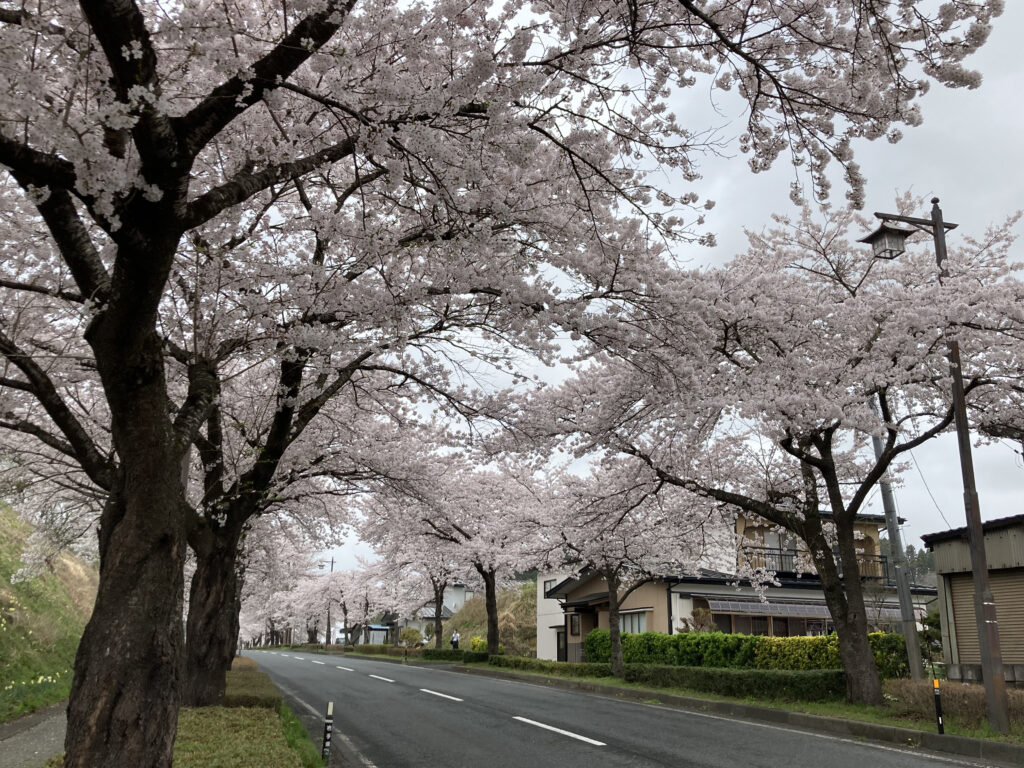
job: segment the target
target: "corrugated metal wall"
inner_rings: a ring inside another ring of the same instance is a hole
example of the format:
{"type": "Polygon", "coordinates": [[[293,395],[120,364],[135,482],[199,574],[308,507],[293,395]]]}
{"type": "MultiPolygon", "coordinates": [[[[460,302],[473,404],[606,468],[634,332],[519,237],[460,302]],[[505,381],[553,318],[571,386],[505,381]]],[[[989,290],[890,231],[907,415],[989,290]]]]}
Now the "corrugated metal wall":
{"type": "MultiPolygon", "coordinates": [[[[990,570],[1024,567],[1024,525],[1011,528],[1003,528],[985,534],[985,546],[986,558],[990,570]]],[[[965,540],[950,540],[936,543],[933,548],[936,570],[939,574],[968,572],[972,570],[969,548],[965,540]]]]}
{"type": "MultiPolygon", "coordinates": [[[[996,607],[1003,664],[1024,664],[1024,571],[1017,570],[990,571],[990,583],[996,607]]],[[[960,664],[980,663],[980,659],[973,599],[973,584],[971,574],[953,574],[949,578],[952,597],[954,625],[960,664]]]]}

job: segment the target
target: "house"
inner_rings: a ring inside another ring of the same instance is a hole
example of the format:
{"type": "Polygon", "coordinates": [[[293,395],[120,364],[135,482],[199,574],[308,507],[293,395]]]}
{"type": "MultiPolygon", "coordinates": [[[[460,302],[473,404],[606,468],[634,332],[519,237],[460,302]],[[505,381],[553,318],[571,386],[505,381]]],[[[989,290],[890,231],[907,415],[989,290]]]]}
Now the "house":
{"type": "MultiPolygon", "coordinates": [[[[752,586],[738,585],[735,573],[706,569],[692,575],[663,575],[638,586],[620,605],[620,628],[625,632],[655,631],[671,634],[700,628],[725,632],[782,636],[825,634],[835,630],[817,576],[807,572],[806,554],[792,538],[781,536],[772,525],[739,515],[735,524],[739,543],[733,563],[742,561],[774,572],[779,585],[767,587],[765,601],[752,586]]],[[[537,658],[583,661],[583,640],[593,628],[608,629],[608,592],[604,579],[594,572],[584,571],[576,575],[542,574],[538,576],[537,658]]],[[[879,552],[880,530],[885,524],[884,515],[860,515],[855,526],[860,544],[860,574],[864,584],[869,623],[874,629],[897,629],[901,616],[895,586],[895,573],[887,557],[879,552]]],[[[911,590],[919,617],[935,597],[935,588],[915,585],[911,590]]]]}
{"type": "MultiPolygon", "coordinates": [[[[975,614],[972,570],[966,527],[922,536],[925,546],[933,552],[938,581],[938,596],[943,654],[949,680],[981,681],[981,663],[975,614]]],[[[983,522],[984,542],[991,591],[995,604],[1004,673],[1008,683],[1024,688],[1024,514],[983,522]]]]}

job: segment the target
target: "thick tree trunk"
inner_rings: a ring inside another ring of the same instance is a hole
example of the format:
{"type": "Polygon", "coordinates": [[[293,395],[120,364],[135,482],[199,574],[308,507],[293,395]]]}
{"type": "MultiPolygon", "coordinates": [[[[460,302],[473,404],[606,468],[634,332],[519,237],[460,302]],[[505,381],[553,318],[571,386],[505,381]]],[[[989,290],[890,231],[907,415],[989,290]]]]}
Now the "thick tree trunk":
{"type": "Polygon", "coordinates": [[[183,517],[180,513],[181,485],[176,461],[169,461],[162,467],[156,461],[145,483],[123,482],[121,491],[110,498],[102,515],[100,580],[96,602],[77,652],[69,705],[65,765],[69,768],[112,768],[129,765],[170,766],[180,698],[183,639],[181,615],[183,603],[183,568],[186,545],[183,517]]]}
{"type": "Polygon", "coordinates": [[[621,637],[619,592],[620,584],[618,573],[614,571],[605,571],[603,574],[608,587],[609,607],[609,631],[611,654],[611,671],[614,677],[624,678],[624,663],[621,637]]]}
{"type": "Polygon", "coordinates": [[[443,623],[441,614],[443,605],[443,598],[447,584],[443,583],[434,582],[433,587],[435,607],[434,628],[434,640],[436,649],[441,649],[443,640],[443,623]]]}
{"type": "Polygon", "coordinates": [[[154,329],[156,305],[166,276],[159,265],[169,266],[175,239],[165,242],[147,242],[152,252],[118,257],[123,272],[115,272],[112,303],[91,323],[85,335],[93,348],[110,410],[113,441],[120,467],[102,516],[99,535],[100,578],[96,603],[77,652],[68,713],[65,766],[72,768],[170,767],[180,701],[183,660],[183,566],[187,548],[181,461],[184,451],[170,422],[161,343],[154,329]],[[127,274],[144,262],[141,275],[127,274]]]}
{"type": "Polygon", "coordinates": [[[808,542],[818,570],[827,606],[835,624],[841,660],[845,674],[848,702],[864,704],[879,704],[883,701],[880,677],[868,639],[867,619],[852,530],[847,531],[838,530],[839,551],[844,576],[840,578],[832,553],[823,536],[813,538],[808,542]]]}
{"type": "Polygon", "coordinates": [[[485,568],[478,564],[474,566],[484,581],[485,593],[485,603],[487,619],[487,653],[495,655],[499,653],[499,633],[496,584],[496,573],[494,569],[485,568]]]}
{"type": "Polygon", "coordinates": [[[216,706],[223,702],[226,671],[230,669],[237,645],[240,599],[237,558],[241,526],[231,524],[214,530],[205,522],[190,534],[189,540],[196,557],[196,570],[192,579],[186,630],[186,657],[183,702],[185,706],[216,706]]]}

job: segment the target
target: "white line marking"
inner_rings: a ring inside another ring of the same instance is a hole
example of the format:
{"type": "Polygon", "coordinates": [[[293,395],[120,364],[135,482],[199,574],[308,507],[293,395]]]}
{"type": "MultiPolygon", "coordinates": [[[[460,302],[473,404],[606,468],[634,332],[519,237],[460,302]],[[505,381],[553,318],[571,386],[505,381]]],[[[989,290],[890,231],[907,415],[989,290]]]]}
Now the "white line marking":
{"type": "Polygon", "coordinates": [[[337,666],[336,668],[341,670],[354,672],[355,670],[354,669],[342,666],[337,666]]]}
{"type": "Polygon", "coordinates": [[[440,697],[451,700],[459,702],[465,701],[463,699],[452,696],[434,691],[427,689],[419,689],[420,691],[440,697]]]}
{"type": "Polygon", "coordinates": [[[576,739],[595,746],[605,746],[605,743],[549,725],[518,716],[515,716],[513,719],[564,735],[565,736],[576,739]]]}
{"type": "Polygon", "coordinates": [[[783,726],[699,712],[693,710],[638,702],[630,702],[643,706],[732,723],[742,722],[749,726],[800,734],[806,736],[906,755],[913,754],[921,758],[975,768],[995,768],[991,765],[973,762],[964,762],[965,756],[950,758],[930,751],[924,752],[913,749],[887,745],[862,739],[849,738],[802,729],[797,726],[783,726]]]}
{"type": "Polygon", "coordinates": [[[391,679],[371,674],[370,673],[369,677],[373,678],[390,683],[394,683],[395,681],[391,679]]]}
{"type": "MultiPolygon", "coordinates": [[[[341,741],[345,747],[360,763],[363,768],[377,768],[377,766],[360,752],[351,740],[338,730],[334,729],[332,734],[334,739],[341,741]]],[[[297,702],[303,706],[317,718],[322,720],[323,714],[306,702],[297,696],[294,692],[279,684],[276,685],[293,700],[297,702]]]]}
{"type": "Polygon", "coordinates": [[[325,665],[325,662],[320,661],[312,660],[312,663],[320,665],[325,665]]]}

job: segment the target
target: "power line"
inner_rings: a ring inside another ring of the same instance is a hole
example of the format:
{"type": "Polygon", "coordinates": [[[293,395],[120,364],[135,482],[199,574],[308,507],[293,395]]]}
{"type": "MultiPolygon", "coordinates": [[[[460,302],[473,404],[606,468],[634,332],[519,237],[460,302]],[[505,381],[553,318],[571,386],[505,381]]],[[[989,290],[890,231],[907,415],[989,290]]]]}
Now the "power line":
{"type": "Polygon", "coordinates": [[[944,515],[929,487],[924,475],[912,451],[909,451],[911,457],[919,474],[928,494],[947,527],[951,529],[952,527],[944,515]]]}

